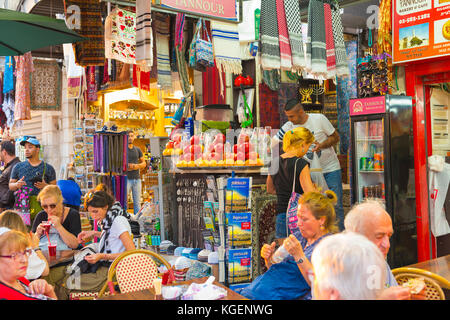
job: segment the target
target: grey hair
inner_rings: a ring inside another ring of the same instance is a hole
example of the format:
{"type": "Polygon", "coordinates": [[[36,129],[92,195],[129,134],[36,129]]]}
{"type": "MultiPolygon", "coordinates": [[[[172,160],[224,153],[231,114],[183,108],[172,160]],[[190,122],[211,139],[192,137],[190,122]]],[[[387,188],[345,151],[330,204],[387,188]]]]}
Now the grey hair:
{"type": "Polygon", "coordinates": [[[373,198],[369,198],[360,203],[355,204],[347,214],[346,214],[344,222],[345,230],[346,230],[358,233],[365,234],[365,227],[367,220],[371,217],[369,213],[380,211],[385,211],[385,207],[384,203],[377,199],[373,198]]]}
{"type": "Polygon", "coordinates": [[[322,290],[333,289],[339,292],[340,299],[349,300],[372,300],[377,299],[381,292],[383,291],[386,277],[386,262],[381,252],[375,244],[362,235],[352,232],[345,232],[329,236],[322,240],[317,246],[313,252],[311,260],[314,269],[315,277],[315,288],[322,290]]]}

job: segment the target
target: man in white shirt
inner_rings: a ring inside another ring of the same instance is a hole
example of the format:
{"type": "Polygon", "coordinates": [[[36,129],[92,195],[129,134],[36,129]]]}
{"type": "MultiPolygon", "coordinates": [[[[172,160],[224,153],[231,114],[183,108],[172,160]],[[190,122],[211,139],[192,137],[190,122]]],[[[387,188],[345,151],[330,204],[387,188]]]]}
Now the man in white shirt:
{"type": "Polygon", "coordinates": [[[285,112],[289,121],[284,124],[278,132],[274,139],[281,143],[286,132],[300,126],[309,129],[314,135],[316,140],[307,155],[308,159],[312,161],[313,152],[317,153],[325,180],[330,190],[336,193],[338,200],[335,208],[340,231],[344,230],[344,213],[342,199],[343,192],[342,187],[341,167],[333,146],[339,142],[339,134],[327,118],[322,114],[318,113],[307,114],[298,99],[290,99],[285,106],[285,112]]]}

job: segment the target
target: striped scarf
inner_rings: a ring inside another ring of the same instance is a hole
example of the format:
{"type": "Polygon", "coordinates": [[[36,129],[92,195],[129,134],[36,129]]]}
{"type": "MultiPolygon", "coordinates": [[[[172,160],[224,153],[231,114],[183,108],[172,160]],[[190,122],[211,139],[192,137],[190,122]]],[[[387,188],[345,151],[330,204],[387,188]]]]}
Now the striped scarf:
{"type": "Polygon", "coordinates": [[[332,26],[334,42],[335,51],[336,59],[336,74],[338,77],[351,75],[348,64],[346,51],[343,33],[342,20],[341,22],[340,9],[338,4],[335,0],[331,5],[332,22],[332,26]]]}
{"type": "Polygon", "coordinates": [[[298,0],[284,0],[284,5],[286,17],[287,25],[292,56],[292,69],[295,71],[302,71],[305,67],[305,59],[303,46],[302,33],[302,27],[300,18],[300,8],[298,0]]]}
{"type": "Polygon", "coordinates": [[[284,2],[283,0],[276,0],[277,14],[277,18],[279,38],[280,54],[280,66],[281,70],[292,70],[292,57],[287,25],[285,9],[284,2]]]}
{"type": "Polygon", "coordinates": [[[120,216],[124,216],[125,218],[130,219],[131,217],[129,213],[125,210],[123,210],[119,202],[115,202],[112,206],[107,212],[105,219],[102,220],[101,225],[104,232],[100,240],[101,246],[99,253],[107,252],[105,253],[111,253],[109,246],[109,235],[111,227],[116,217],[120,216]]]}
{"type": "Polygon", "coordinates": [[[178,13],[176,17],[175,38],[175,48],[176,58],[181,87],[183,92],[183,95],[186,96],[190,93],[191,88],[190,87],[188,71],[186,60],[184,56],[185,48],[186,44],[184,41],[184,35],[185,15],[178,13]]]}
{"type": "Polygon", "coordinates": [[[165,14],[156,13],[155,18],[156,41],[157,55],[157,83],[162,87],[160,88],[168,90],[172,89],[171,73],[170,64],[169,40],[170,36],[169,32],[170,28],[170,16],[165,14]]]}
{"type": "Polygon", "coordinates": [[[278,35],[278,25],[277,20],[274,14],[277,10],[276,0],[265,0],[261,2],[260,30],[261,42],[261,65],[263,70],[280,69],[281,67],[281,61],[279,44],[278,35]]]}
{"type": "Polygon", "coordinates": [[[318,0],[310,0],[308,8],[308,35],[307,39],[306,66],[307,71],[317,78],[325,78],[327,73],[326,56],[326,41],[324,19],[324,6],[322,1],[318,0]]]}
{"type": "Polygon", "coordinates": [[[238,28],[237,24],[211,20],[211,33],[216,66],[219,71],[221,89],[221,95],[224,96],[224,88],[222,78],[222,72],[225,72],[235,74],[242,74],[242,68],[241,59],[238,28]]]}
{"type": "Polygon", "coordinates": [[[136,64],[140,67],[142,71],[148,72],[151,68],[153,64],[153,35],[151,25],[152,21],[151,14],[151,2],[146,0],[136,0],[136,64]]]}
{"type": "Polygon", "coordinates": [[[332,27],[332,18],[330,4],[324,2],[324,15],[325,19],[326,39],[326,44],[327,66],[327,78],[330,79],[334,78],[336,74],[336,61],[334,45],[334,41],[332,27]]]}

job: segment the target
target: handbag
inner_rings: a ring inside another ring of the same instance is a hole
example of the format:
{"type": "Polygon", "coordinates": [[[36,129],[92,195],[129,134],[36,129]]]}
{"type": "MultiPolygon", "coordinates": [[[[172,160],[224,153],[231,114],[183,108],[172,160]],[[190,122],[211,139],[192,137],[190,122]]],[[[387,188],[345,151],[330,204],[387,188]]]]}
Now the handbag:
{"type": "Polygon", "coordinates": [[[325,179],[323,173],[322,167],[321,167],[319,158],[316,152],[313,153],[313,158],[310,162],[310,173],[312,182],[314,183],[316,187],[320,188],[321,192],[329,189],[325,179]]]}
{"type": "Polygon", "coordinates": [[[189,67],[201,72],[206,71],[206,67],[201,64],[198,63],[197,60],[196,46],[198,37],[199,37],[199,33],[201,29],[202,24],[201,23],[201,19],[199,19],[196,26],[192,41],[189,48],[189,62],[188,60],[189,67]]]}
{"type": "Polygon", "coordinates": [[[296,174],[297,162],[301,159],[297,159],[295,163],[294,178],[292,189],[291,197],[290,197],[287,209],[286,216],[287,214],[286,221],[286,228],[288,236],[291,233],[295,235],[299,239],[302,237],[299,228],[297,224],[298,220],[297,215],[298,202],[301,195],[295,192],[296,180],[296,174]]]}
{"type": "Polygon", "coordinates": [[[212,43],[205,23],[203,19],[199,19],[201,23],[199,30],[199,34],[202,29],[202,25],[207,37],[207,40],[203,40],[198,34],[195,46],[197,63],[206,67],[214,67],[214,57],[212,43]]]}

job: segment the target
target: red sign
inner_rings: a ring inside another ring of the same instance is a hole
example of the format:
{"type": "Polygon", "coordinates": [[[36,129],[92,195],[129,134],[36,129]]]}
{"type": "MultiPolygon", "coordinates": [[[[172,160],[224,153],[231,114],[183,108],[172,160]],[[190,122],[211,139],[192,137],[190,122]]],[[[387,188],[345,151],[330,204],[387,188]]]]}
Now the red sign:
{"type": "Polygon", "coordinates": [[[160,2],[161,6],[172,9],[182,12],[187,12],[202,16],[214,17],[218,18],[231,20],[238,21],[237,14],[236,0],[161,0],[160,2]]]}
{"type": "Polygon", "coordinates": [[[349,105],[350,111],[350,116],[363,115],[385,113],[386,109],[385,100],[385,96],[380,96],[376,97],[367,98],[359,99],[350,99],[349,105]]]}
{"type": "Polygon", "coordinates": [[[393,52],[393,63],[400,63],[450,55],[450,0],[393,0],[392,16],[393,52]]]}

